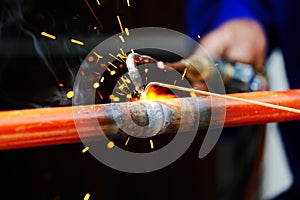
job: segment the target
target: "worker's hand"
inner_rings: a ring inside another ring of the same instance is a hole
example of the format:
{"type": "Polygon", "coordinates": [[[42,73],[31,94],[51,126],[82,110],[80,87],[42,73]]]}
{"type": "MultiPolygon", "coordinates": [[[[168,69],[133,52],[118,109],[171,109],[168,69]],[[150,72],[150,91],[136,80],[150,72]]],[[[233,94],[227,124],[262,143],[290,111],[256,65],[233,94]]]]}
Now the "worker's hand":
{"type": "MultiPolygon", "coordinates": [[[[261,70],[264,65],[266,52],[267,42],[266,36],[263,29],[260,24],[252,20],[248,19],[237,19],[226,22],[218,28],[209,33],[200,40],[200,43],[208,53],[211,56],[224,58],[230,61],[246,63],[255,66],[257,70],[261,70]]],[[[203,54],[202,49],[198,49],[195,53],[200,55],[203,54]]]]}
{"type": "MultiPolygon", "coordinates": [[[[200,39],[200,45],[202,46],[197,49],[192,56],[193,57],[208,55],[214,57],[223,58],[233,62],[240,62],[250,64],[254,66],[259,71],[263,71],[263,67],[264,65],[266,52],[267,42],[266,36],[262,27],[259,23],[249,19],[234,19],[226,22],[200,39]]],[[[169,63],[168,66],[182,71],[186,66],[181,62],[174,63],[169,63]]],[[[192,85],[197,85],[196,80],[198,79],[193,79],[193,74],[188,74],[191,79],[192,85]]]]}

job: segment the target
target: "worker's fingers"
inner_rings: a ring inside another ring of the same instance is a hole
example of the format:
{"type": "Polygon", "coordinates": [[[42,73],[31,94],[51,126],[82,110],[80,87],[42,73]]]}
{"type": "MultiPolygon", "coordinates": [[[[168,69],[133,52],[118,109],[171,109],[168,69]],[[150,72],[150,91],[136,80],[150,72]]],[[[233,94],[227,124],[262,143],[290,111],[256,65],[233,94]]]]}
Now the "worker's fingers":
{"type": "MultiPolygon", "coordinates": [[[[264,64],[265,60],[265,55],[267,43],[265,34],[261,25],[256,22],[252,20],[246,19],[240,19],[236,20],[232,20],[225,23],[218,28],[213,31],[209,33],[201,39],[200,44],[207,52],[211,56],[224,58],[234,62],[241,62],[253,65],[260,70],[264,64]]],[[[195,53],[199,55],[203,55],[203,49],[199,48],[195,53]]]]}

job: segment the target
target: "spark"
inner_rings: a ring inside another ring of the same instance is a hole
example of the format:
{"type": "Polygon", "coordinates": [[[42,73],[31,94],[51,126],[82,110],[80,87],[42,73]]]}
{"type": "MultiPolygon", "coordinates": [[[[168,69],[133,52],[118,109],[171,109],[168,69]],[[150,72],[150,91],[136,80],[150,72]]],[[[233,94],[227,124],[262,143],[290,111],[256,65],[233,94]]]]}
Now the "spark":
{"type": "Polygon", "coordinates": [[[122,33],[124,33],[123,27],[121,21],[120,17],[118,16],[117,15],[118,22],[122,33]]]}
{"type": "Polygon", "coordinates": [[[122,48],[120,48],[120,50],[123,56],[127,57],[127,56],[124,52],[122,48]]]}
{"type": "MultiPolygon", "coordinates": [[[[117,69],[117,66],[112,63],[113,62],[108,62],[109,64],[110,65],[117,69]]],[[[107,67],[107,69],[108,69],[108,68],[107,67]]],[[[110,70],[109,69],[109,71],[110,71],[110,70]]]]}
{"type": "Polygon", "coordinates": [[[176,79],[173,84],[174,85],[176,85],[177,81],[176,79]]]}
{"type": "Polygon", "coordinates": [[[56,38],[56,36],[50,34],[45,32],[41,32],[41,36],[42,35],[51,39],[55,40],[56,38]]]}
{"type": "Polygon", "coordinates": [[[200,36],[200,35],[197,35],[198,39],[202,38],[200,36]]]}
{"type": "Polygon", "coordinates": [[[74,92],[73,91],[69,91],[69,93],[68,91],[66,95],[67,97],[68,98],[72,98],[74,96],[74,92]]]}
{"type": "Polygon", "coordinates": [[[84,198],[84,200],[89,200],[90,196],[90,195],[91,194],[87,193],[84,198]]]}
{"type": "Polygon", "coordinates": [[[104,77],[102,77],[100,81],[102,84],[104,80],[104,77]]]}
{"type": "Polygon", "coordinates": [[[129,99],[133,97],[132,96],[131,94],[127,94],[126,97],[127,98],[129,99]]]}
{"type": "Polygon", "coordinates": [[[121,35],[119,35],[119,37],[122,43],[126,42],[125,41],[123,36],[121,35]]]}
{"type": "Polygon", "coordinates": [[[125,28],[125,32],[128,37],[130,34],[128,28],[125,28]]]}
{"type": "Polygon", "coordinates": [[[112,149],[114,146],[115,145],[113,141],[111,141],[107,143],[107,147],[108,149],[112,149]]]}
{"type": "Polygon", "coordinates": [[[98,61],[102,58],[104,57],[100,55],[96,52],[93,52],[94,55],[96,55],[97,59],[96,63],[98,63],[98,61]]]}
{"type": "Polygon", "coordinates": [[[112,54],[110,52],[109,55],[120,62],[122,62],[122,60],[121,60],[112,54]]]}
{"type": "Polygon", "coordinates": [[[130,139],[130,137],[128,137],[125,143],[125,146],[127,146],[130,139]]]}
{"type": "Polygon", "coordinates": [[[94,61],[94,57],[93,56],[89,56],[88,58],[88,62],[93,62],[94,61]]]}
{"type": "Polygon", "coordinates": [[[127,4],[129,8],[130,6],[130,0],[127,0],[127,4]]]}
{"type": "Polygon", "coordinates": [[[188,68],[186,67],[184,70],[182,77],[182,81],[183,80],[186,74],[188,68]]]}
{"type": "Polygon", "coordinates": [[[63,83],[59,83],[58,85],[59,87],[63,87],[65,85],[63,83]]]}
{"type": "Polygon", "coordinates": [[[99,94],[100,99],[103,99],[103,97],[100,91],[98,90],[97,89],[98,96],[99,94]]]}
{"type": "Polygon", "coordinates": [[[89,0],[85,0],[85,2],[89,8],[96,20],[101,28],[102,30],[103,28],[103,27],[100,21],[95,13],[92,8],[88,1],[89,0]]]}
{"type": "Polygon", "coordinates": [[[117,71],[113,70],[111,71],[110,72],[111,77],[112,76],[116,74],[116,72],[117,71]]]}
{"type": "Polygon", "coordinates": [[[154,149],[154,145],[152,139],[150,139],[150,145],[151,149],[154,149]]]}
{"type": "Polygon", "coordinates": [[[126,58],[127,57],[120,55],[122,54],[117,54],[118,57],[125,63],[127,62],[122,58],[126,58]]]}
{"type": "Polygon", "coordinates": [[[84,42],[74,39],[71,39],[71,42],[82,46],[84,45],[84,42]]]}
{"type": "Polygon", "coordinates": [[[84,153],[88,151],[89,149],[89,147],[84,147],[86,148],[82,149],[82,153],[84,153]]]}
{"type": "Polygon", "coordinates": [[[126,95],[125,94],[120,92],[115,92],[118,94],[122,96],[126,95]]]}
{"type": "Polygon", "coordinates": [[[93,85],[93,86],[95,89],[99,87],[100,85],[100,83],[99,82],[95,82],[93,85]]]}
{"type": "Polygon", "coordinates": [[[100,4],[99,0],[96,0],[98,5],[100,5],[100,4]]]}

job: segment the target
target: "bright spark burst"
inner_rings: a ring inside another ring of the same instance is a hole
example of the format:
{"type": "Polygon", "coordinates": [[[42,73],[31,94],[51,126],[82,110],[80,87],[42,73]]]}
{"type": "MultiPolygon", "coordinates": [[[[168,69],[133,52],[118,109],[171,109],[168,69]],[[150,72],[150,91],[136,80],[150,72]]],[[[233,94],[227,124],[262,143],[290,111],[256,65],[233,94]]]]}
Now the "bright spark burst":
{"type": "Polygon", "coordinates": [[[96,0],[98,5],[100,5],[100,4],[99,0],[96,0]]]}
{"type": "Polygon", "coordinates": [[[130,6],[130,0],[127,0],[127,4],[129,8],[130,6]]]}
{"type": "Polygon", "coordinates": [[[45,32],[41,32],[41,36],[42,35],[51,39],[55,40],[56,38],[56,36],[50,34],[45,32]]]}
{"type": "Polygon", "coordinates": [[[74,39],[71,39],[71,42],[75,44],[77,44],[83,46],[84,44],[84,42],[74,39]]]}

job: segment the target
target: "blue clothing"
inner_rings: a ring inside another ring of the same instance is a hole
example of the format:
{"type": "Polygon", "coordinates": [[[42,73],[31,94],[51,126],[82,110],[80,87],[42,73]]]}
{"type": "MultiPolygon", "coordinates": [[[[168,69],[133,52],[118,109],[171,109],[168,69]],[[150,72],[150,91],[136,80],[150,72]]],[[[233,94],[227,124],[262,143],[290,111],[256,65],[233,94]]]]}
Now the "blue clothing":
{"type": "MultiPolygon", "coordinates": [[[[268,37],[269,47],[268,52],[270,52],[273,48],[278,47],[281,49],[284,57],[288,80],[291,88],[300,88],[300,68],[299,63],[300,43],[300,24],[299,15],[300,1],[294,0],[190,0],[186,9],[187,32],[192,38],[197,38],[197,34],[201,36],[228,20],[236,18],[250,18],[260,23],[263,27],[268,37]]],[[[291,169],[294,177],[294,183],[292,187],[282,198],[278,196],[278,199],[300,199],[300,143],[300,121],[295,121],[291,122],[285,122],[279,124],[282,139],[285,145],[286,151],[291,169]]]]}

